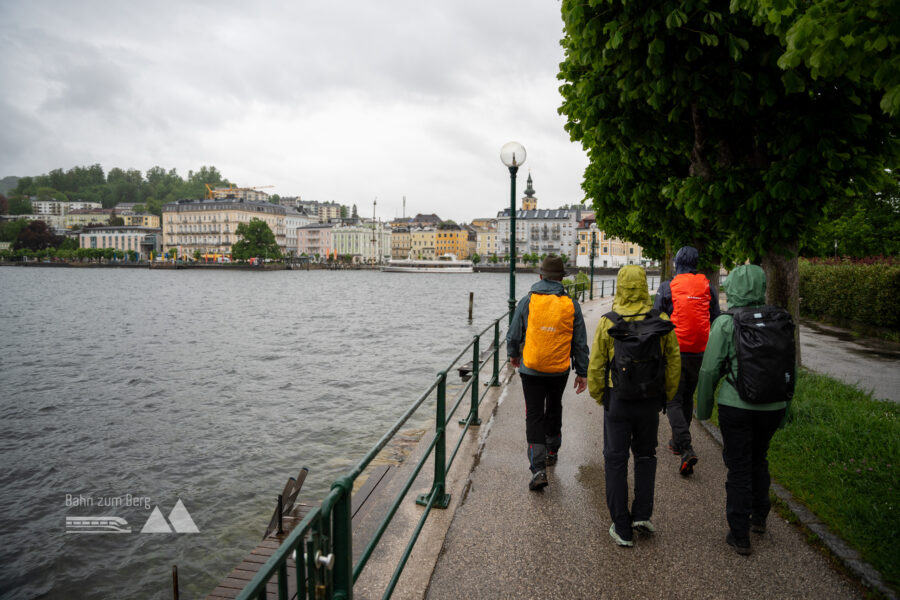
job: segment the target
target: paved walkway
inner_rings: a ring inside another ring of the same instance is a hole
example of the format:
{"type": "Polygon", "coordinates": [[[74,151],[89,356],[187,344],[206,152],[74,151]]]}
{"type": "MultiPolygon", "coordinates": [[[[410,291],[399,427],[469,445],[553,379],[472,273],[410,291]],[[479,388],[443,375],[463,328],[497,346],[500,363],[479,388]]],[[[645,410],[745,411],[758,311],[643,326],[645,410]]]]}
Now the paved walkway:
{"type": "Polygon", "coordinates": [[[900,344],[877,340],[856,338],[847,330],[804,320],[800,326],[801,359],[804,366],[809,369],[830,375],[847,383],[854,384],[867,391],[871,391],[875,398],[900,402],[900,344]]]}
{"type": "MultiPolygon", "coordinates": [[[[694,423],[691,430],[700,460],[692,477],[685,479],[677,474],[677,459],[664,450],[670,433],[667,420],[661,415],[654,523],[659,531],[653,537],[636,537],[635,548],[617,548],[607,533],[610,521],[605,502],[602,448],[602,409],[586,393],[576,396],[571,388],[564,397],[563,445],[558,465],[549,469],[550,485],[542,493],[529,492],[524,430],[524,405],[519,377],[513,375],[502,392],[489,430],[485,432],[480,461],[471,473],[468,493],[453,515],[427,590],[427,598],[442,599],[661,598],[683,599],[724,598],[860,598],[859,588],[832,569],[827,560],[808,545],[802,533],[772,513],[766,535],[751,534],[755,552],[749,557],[738,556],[725,544],[725,471],[719,446],[705,430],[694,423]]],[[[584,310],[590,338],[611,299],[585,303],[584,310]]]]}

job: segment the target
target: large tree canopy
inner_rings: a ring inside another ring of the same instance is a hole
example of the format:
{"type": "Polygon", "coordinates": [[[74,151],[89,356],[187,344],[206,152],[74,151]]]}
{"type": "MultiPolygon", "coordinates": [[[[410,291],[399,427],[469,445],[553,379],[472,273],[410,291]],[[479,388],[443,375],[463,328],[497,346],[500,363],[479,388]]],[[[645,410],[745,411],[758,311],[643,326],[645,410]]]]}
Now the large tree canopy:
{"type": "MultiPolygon", "coordinates": [[[[885,185],[885,168],[898,165],[896,122],[878,108],[881,94],[871,83],[844,78],[837,82],[813,77],[806,68],[783,70],[777,62],[786,50],[781,39],[744,12],[730,12],[728,1],[670,1],[562,0],[565,57],[559,76],[567,131],[586,148],[590,160],[583,186],[598,212],[598,221],[613,234],[639,243],[657,256],[665,241],[678,245],[688,242],[728,260],[774,260],[795,250],[804,230],[818,221],[829,198],[867,193],[885,185]]],[[[789,305],[782,294],[777,303],[789,305]]]]}
{"type": "Polygon", "coordinates": [[[236,260],[247,260],[254,257],[274,259],[281,258],[282,256],[274,234],[267,223],[263,220],[254,218],[248,223],[240,223],[236,229],[236,233],[241,239],[232,245],[232,258],[236,260]]]}

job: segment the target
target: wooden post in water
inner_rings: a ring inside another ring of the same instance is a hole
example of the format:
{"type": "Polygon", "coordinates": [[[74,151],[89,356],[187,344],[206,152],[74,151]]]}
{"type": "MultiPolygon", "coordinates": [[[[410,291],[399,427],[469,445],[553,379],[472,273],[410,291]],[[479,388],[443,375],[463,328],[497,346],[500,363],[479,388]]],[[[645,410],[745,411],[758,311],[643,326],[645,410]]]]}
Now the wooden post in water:
{"type": "Polygon", "coordinates": [[[470,291],[469,295],[468,316],[468,320],[472,322],[473,316],[473,301],[474,293],[470,291]]]}
{"type": "Polygon", "coordinates": [[[178,580],[177,565],[173,565],[172,570],[173,599],[174,600],[179,600],[179,589],[178,580]]]}

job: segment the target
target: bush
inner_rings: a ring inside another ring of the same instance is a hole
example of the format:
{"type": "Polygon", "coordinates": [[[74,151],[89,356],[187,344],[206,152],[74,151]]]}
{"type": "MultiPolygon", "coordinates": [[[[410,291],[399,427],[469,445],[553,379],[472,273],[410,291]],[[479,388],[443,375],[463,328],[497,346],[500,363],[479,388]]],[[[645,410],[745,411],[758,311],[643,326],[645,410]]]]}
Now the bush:
{"type": "Polygon", "coordinates": [[[878,329],[900,330],[900,265],[894,259],[851,261],[809,261],[802,258],[799,263],[801,315],[817,319],[827,320],[841,324],[857,324],[878,329]]]}

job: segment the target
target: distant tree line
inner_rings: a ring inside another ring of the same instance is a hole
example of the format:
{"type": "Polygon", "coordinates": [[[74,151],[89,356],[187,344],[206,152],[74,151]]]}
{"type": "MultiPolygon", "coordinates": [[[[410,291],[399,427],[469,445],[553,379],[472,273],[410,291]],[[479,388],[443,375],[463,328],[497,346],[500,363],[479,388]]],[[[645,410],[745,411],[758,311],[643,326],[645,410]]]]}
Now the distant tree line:
{"type": "Polygon", "coordinates": [[[35,197],[39,200],[79,201],[98,202],[105,208],[111,208],[120,203],[136,203],[145,211],[161,216],[161,205],[185,198],[203,198],[206,193],[206,184],[212,187],[231,186],[230,182],[213,166],[202,166],[199,171],[189,171],[185,179],[174,169],[166,170],[158,166],[151,167],[144,175],[140,170],[115,168],[106,173],[98,163],[90,166],[77,166],[66,171],[55,169],[44,175],[21,177],[6,197],[0,196],[0,214],[27,214],[33,211],[29,198],[35,197]]]}

